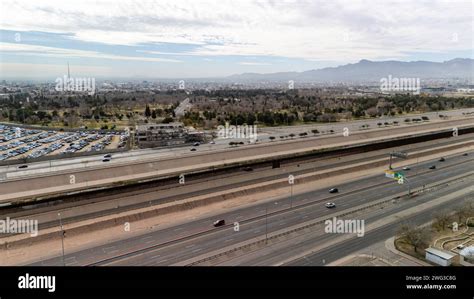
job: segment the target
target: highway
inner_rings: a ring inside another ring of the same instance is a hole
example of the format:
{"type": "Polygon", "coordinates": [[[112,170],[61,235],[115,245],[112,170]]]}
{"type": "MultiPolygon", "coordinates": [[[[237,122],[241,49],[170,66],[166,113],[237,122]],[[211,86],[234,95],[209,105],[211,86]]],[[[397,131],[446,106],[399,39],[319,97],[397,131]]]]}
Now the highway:
{"type": "Polygon", "coordinates": [[[407,126],[383,130],[376,130],[369,132],[360,132],[347,137],[341,136],[335,136],[323,138],[304,138],[271,144],[249,145],[238,148],[229,149],[222,151],[217,150],[206,153],[189,153],[178,158],[162,159],[145,162],[114,164],[99,168],[89,167],[85,170],[69,170],[57,171],[48,175],[39,173],[34,170],[24,170],[11,173],[7,173],[9,179],[0,183],[6,192],[0,195],[0,199],[6,202],[19,198],[37,197],[41,195],[92,188],[130,180],[131,181],[172,175],[216,167],[233,163],[246,163],[253,159],[273,159],[277,154],[284,155],[294,155],[314,150],[327,148],[328,145],[339,146],[361,143],[361,144],[370,143],[377,139],[381,140],[386,138],[390,131],[394,136],[419,132],[424,129],[435,130],[442,127],[448,130],[454,125],[459,127],[472,125],[472,119],[464,119],[460,121],[450,121],[434,123],[420,124],[413,127],[407,126]]]}
{"type": "MultiPolygon", "coordinates": [[[[425,210],[413,216],[404,218],[399,221],[382,226],[370,231],[362,238],[355,238],[337,243],[337,244],[321,250],[316,253],[308,255],[294,261],[283,264],[286,266],[322,266],[342,258],[378,242],[385,240],[391,236],[395,235],[403,223],[410,223],[414,225],[422,225],[432,220],[433,220],[433,214],[442,211],[451,212],[468,200],[472,200],[473,190],[471,192],[457,199],[433,208],[425,210]]],[[[376,219],[368,219],[365,223],[369,223],[376,219]]],[[[431,194],[431,198],[437,197],[438,195],[431,194]]],[[[472,185],[472,180],[470,183],[464,187],[472,185]]],[[[324,241],[320,239],[319,241],[324,241]]]]}
{"type": "MultiPolygon", "coordinates": [[[[317,171],[329,171],[337,167],[346,166],[357,163],[368,162],[378,159],[388,159],[388,153],[394,150],[390,148],[367,153],[355,154],[336,158],[314,159],[301,164],[291,163],[283,165],[278,169],[271,169],[271,167],[258,168],[251,172],[240,171],[236,173],[217,175],[210,178],[204,178],[188,181],[186,185],[175,183],[168,187],[164,186],[158,187],[142,187],[138,191],[133,189],[129,191],[124,190],[116,194],[110,193],[90,198],[84,197],[79,201],[69,202],[65,199],[60,199],[57,204],[39,205],[5,209],[0,209],[0,215],[7,215],[11,218],[28,217],[38,219],[40,228],[52,227],[57,225],[57,213],[61,212],[64,224],[76,221],[95,218],[100,216],[109,215],[159,204],[180,200],[186,198],[228,190],[252,184],[287,178],[289,173],[296,176],[317,171]]],[[[419,151],[455,144],[451,139],[441,139],[418,144],[405,145],[402,149],[410,155],[419,151]]],[[[473,139],[474,134],[459,136],[456,142],[462,142],[473,139]]]]}
{"type": "MultiPolygon", "coordinates": [[[[439,114],[457,118],[462,117],[462,113],[474,111],[474,109],[462,109],[458,110],[433,112],[406,115],[399,117],[386,117],[371,119],[358,120],[354,121],[330,124],[321,124],[281,127],[264,127],[260,129],[259,143],[270,142],[270,135],[277,137],[294,133],[309,132],[315,128],[321,131],[325,131],[334,130],[334,134],[341,134],[344,128],[349,128],[351,132],[356,132],[360,131],[360,125],[365,124],[371,124],[371,130],[379,130],[376,123],[388,121],[390,122],[397,121],[402,125],[405,118],[418,118],[422,116],[426,116],[430,118],[432,122],[439,121],[439,114]]],[[[103,154],[89,156],[36,162],[28,164],[28,171],[35,170],[35,173],[45,173],[67,169],[79,169],[105,165],[102,161],[103,154]]],[[[153,159],[154,158],[170,158],[177,157],[184,154],[189,154],[191,146],[133,150],[125,152],[113,153],[113,159],[108,163],[112,164],[126,162],[134,162],[153,159]]],[[[228,143],[232,141],[237,141],[237,139],[223,139],[215,138],[215,144],[202,144],[197,148],[199,152],[205,152],[232,148],[228,143]]],[[[24,170],[17,167],[23,163],[19,162],[15,165],[0,166],[0,173],[14,173],[20,171],[23,173],[29,173],[24,170]]]]}
{"type": "MultiPolygon", "coordinates": [[[[317,190],[302,194],[280,198],[267,202],[239,208],[234,211],[223,213],[210,218],[192,220],[180,225],[81,251],[73,253],[67,253],[66,260],[68,265],[85,265],[131,252],[132,254],[113,260],[104,262],[104,264],[123,265],[170,265],[227,246],[265,234],[265,209],[270,215],[267,220],[268,233],[319,217],[329,215],[333,212],[352,208],[385,197],[397,194],[401,192],[406,192],[408,186],[396,184],[393,180],[389,185],[377,185],[390,180],[381,175],[360,180],[339,185],[340,194],[329,195],[326,190],[317,190]],[[216,219],[225,219],[228,225],[214,230],[211,223],[216,219]],[[323,207],[326,201],[336,202],[337,207],[333,211],[323,207]],[[237,220],[240,224],[240,232],[235,232],[231,224],[237,220]],[[155,246],[138,253],[132,252],[151,246],[155,246]],[[290,201],[294,208],[289,210],[290,201]]],[[[432,161],[414,166],[408,173],[412,189],[444,179],[469,172],[473,169],[474,163],[469,156],[458,155],[454,157],[448,157],[445,162],[438,162],[432,161]],[[426,170],[431,164],[436,164],[439,168],[435,170],[426,170]],[[418,175],[410,175],[418,171],[418,175]]],[[[58,265],[62,263],[60,257],[36,263],[34,265],[58,265]]],[[[416,200],[405,202],[397,206],[408,206],[419,204],[416,200]]]]}

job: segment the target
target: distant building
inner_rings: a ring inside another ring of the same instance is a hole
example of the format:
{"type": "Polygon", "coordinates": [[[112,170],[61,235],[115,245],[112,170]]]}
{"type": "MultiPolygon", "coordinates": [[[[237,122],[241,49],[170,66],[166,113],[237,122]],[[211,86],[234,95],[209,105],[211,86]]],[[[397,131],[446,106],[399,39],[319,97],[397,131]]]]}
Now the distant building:
{"type": "Polygon", "coordinates": [[[144,148],[179,145],[191,142],[200,141],[204,140],[204,134],[200,132],[192,132],[187,128],[185,128],[184,124],[179,122],[174,122],[170,123],[136,125],[135,138],[135,142],[139,148],[144,148]]]}

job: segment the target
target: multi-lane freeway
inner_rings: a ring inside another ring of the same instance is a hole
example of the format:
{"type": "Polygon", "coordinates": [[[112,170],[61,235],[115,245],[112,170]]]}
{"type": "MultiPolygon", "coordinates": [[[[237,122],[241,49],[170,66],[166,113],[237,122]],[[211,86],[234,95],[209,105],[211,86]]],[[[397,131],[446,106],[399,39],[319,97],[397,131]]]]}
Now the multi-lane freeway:
{"type": "MultiPolygon", "coordinates": [[[[217,212],[216,216],[185,220],[182,224],[89,249],[70,253],[66,252],[65,260],[68,265],[87,265],[91,264],[118,265],[170,265],[177,264],[210,254],[220,249],[238,244],[289,227],[322,217],[329,217],[334,213],[349,209],[385,198],[389,198],[407,193],[407,186],[397,184],[392,180],[386,178],[381,174],[338,185],[339,194],[329,194],[327,189],[311,191],[292,196],[289,195],[267,201],[241,207],[222,213],[217,212]],[[228,225],[218,228],[213,228],[212,223],[217,219],[225,219],[228,225]],[[327,209],[323,204],[328,201],[336,203],[336,209],[327,209]],[[239,231],[234,230],[233,222],[239,222],[239,231]]],[[[459,154],[447,157],[445,162],[430,161],[413,165],[407,173],[412,189],[418,189],[458,176],[464,176],[474,169],[474,162],[471,154],[467,156],[459,154]],[[431,171],[428,167],[437,164],[437,169],[431,171]]],[[[277,264],[308,249],[338,236],[309,232],[303,235],[307,240],[301,243],[295,243],[285,249],[274,245],[261,249],[270,251],[262,255],[257,252],[222,260],[217,263],[258,264],[277,264]]],[[[368,209],[366,213],[358,214],[358,217],[366,217],[366,222],[370,223],[397,212],[408,209],[472,185],[471,175],[433,192],[424,192],[414,198],[408,199],[399,198],[386,204],[383,209],[368,209]]],[[[370,232],[363,238],[355,238],[350,245],[340,243],[334,250],[330,249],[295,261],[300,264],[320,264],[324,259],[326,263],[357,249],[361,246],[367,246],[381,238],[390,237],[399,224],[392,224],[370,232]],[[342,246],[346,251],[338,250],[342,246]]],[[[412,218],[421,223],[428,221],[435,208],[420,211],[421,216],[412,218]]],[[[61,257],[36,262],[35,265],[59,265],[63,262],[61,257]]],[[[464,201],[465,196],[453,199],[454,203],[459,204],[464,201]]]]}

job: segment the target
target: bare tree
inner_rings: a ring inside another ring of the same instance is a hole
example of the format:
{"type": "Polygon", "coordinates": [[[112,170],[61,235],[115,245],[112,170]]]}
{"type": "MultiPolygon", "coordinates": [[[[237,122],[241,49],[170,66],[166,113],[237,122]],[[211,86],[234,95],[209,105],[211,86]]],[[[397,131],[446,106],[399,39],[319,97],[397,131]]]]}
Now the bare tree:
{"type": "Polygon", "coordinates": [[[433,227],[437,229],[438,231],[443,230],[444,230],[447,225],[448,225],[450,221],[449,216],[447,213],[443,212],[438,212],[434,214],[433,227]]]}
{"type": "Polygon", "coordinates": [[[426,246],[430,238],[430,233],[427,229],[421,228],[413,225],[407,224],[403,224],[405,225],[402,225],[398,233],[398,237],[399,236],[408,244],[412,246],[413,246],[415,252],[417,252],[417,248],[421,247],[422,246],[426,246]]]}

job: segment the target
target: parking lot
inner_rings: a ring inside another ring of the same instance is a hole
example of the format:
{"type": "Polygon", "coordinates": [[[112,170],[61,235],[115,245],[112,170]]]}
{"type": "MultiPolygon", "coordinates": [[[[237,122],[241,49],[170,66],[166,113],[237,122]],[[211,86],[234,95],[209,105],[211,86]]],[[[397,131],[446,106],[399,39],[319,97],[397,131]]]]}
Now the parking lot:
{"type": "Polygon", "coordinates": [[[36,158],[44,156],[78,152],[99,151],[125,147],[128,136],[123,132],[114,131],[110,132],[100,131],[86,131],[70,132],[48,131],[36,129],[26,129],[12,126],[0,125],[0,161],[9,159],[28,158],[36,158]]]}

